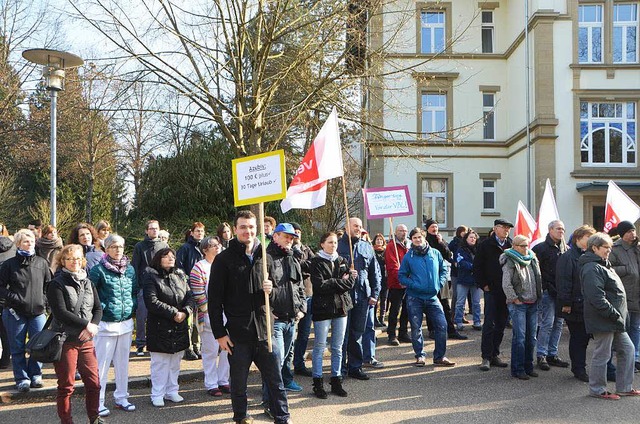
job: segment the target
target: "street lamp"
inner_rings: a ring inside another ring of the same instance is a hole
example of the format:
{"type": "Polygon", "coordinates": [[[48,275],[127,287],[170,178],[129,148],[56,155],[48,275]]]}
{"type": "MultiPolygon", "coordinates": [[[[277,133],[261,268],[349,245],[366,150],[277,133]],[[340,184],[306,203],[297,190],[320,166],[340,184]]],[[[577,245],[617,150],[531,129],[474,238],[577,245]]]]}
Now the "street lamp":
{"type": "Polygon", "coordinates": [[[65,69],[81,66],[84,62],[82,58],[71,53],[47,49],[30,49],[22,53],[23,58],[32,63],[43,65],[43,69],[42,73],[45,80],[46,88],[50,93],[51,103],[51,123],[50,136],[51,150],[50,205],[51,215],[50,224],[56,227],[56,195],[57,179],[56,156],[57,158],[56,145],[57,93],[64,89],[65,69]]]}

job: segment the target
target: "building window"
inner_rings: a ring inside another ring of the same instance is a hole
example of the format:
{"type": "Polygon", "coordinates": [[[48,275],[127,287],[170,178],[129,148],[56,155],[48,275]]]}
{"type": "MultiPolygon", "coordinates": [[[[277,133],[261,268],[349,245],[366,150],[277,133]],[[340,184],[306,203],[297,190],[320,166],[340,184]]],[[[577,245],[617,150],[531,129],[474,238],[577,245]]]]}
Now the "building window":
{"type": "Polygon", "coordinates": [[[435,219],[441,227],[448,227],[448,223],[447,219],[448,213],[448,189],[447,191],[448,182],[448,178],[423,178],[421,183],[422,197],[421,195],[422,207],[422,220],[423,226],[427,219],[435,219]]]}
{"type": "Polygon", "coordinates": [[[601,63],[603,58],[603,5],[579,5],[579,22],[578,45],[578,58],[580,63],[601,63]]]}
{"type": "Polygon", "coordinates": [[[612,45],[613,63],[636,63],[638,55],[637,52],[638,8],[637,4],[614,4],[613,23],[612,45]]]}
{"type": "Polygon", "coordinates": [[[482,43],[482,53],[494,53],[494,32],[493,11],[482,11],[481,15],[482,23],[481,33],[482,43]]]}
{"type": "Polygon", "coordinates": [[[496,180],[492,179],[482,179],[483,187],[483,212],[495,212],[497,207],[496,188],[496,180]]]}
{"type": "Polygon", "coordinates": [[[421,53],[441,53],[445,48],[445,27],[446,29],[445,15],[445,11],[421,11],[421,53]]]}
{"type": "Polygon", "coordinates": [[[446,94],[434,93],[422,93],[422,130],[424,135],[432,136],[433,137],[446,138],[447,125],[447,115],[446,94]]]}
{"type": "Polygon", "coordinates": [[[488,140],[495,140],[495,115],[494,111],[495,103],[495,93],[482,93],[483,101],[483,139],[488,140]]]}
{"type": "Polygon", "coordinates": [[[581,162],[585,166],[635,167],[637,150],[636,135],[636,102],[604,103],[586,102],[582,101],[580,105],[580,138],[581,162]]]}

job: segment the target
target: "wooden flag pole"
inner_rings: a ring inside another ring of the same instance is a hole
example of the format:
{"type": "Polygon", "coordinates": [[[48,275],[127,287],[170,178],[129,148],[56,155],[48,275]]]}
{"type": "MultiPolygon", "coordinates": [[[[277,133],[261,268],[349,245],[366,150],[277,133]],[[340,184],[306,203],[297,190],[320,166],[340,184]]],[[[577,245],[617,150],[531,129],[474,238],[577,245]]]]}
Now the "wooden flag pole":
{"type": "Polygon", "coordinates": [[[345,178],[344,175],[340,178],[342,179],[343,195],[346,217],[346,221],[345,230],[347,234],[349,245],[350,254],[351,260],[351,270],[355,269],[354,263],[354,259],[353,248],[350,233],[349,211],[348,210],[347,198],[345,178]]]}
{"type": "Polygon", "coordinates": [[[389,216],[390,228],[390,239],[393,244],[395,250],[395,254],[398,265],[400,265],[399,256],[398,250],[395,241],[395,237],[393,229],[393,218],[389,216]]]}
{"type": "MultiPolygon", "coordinates": [[[[266,246],[266,235],[264,229],[264,202],[259,202],[259,223],[261,231],[262,239],[261,245],[262,253],[262,261],[263,281],[267,280],[268,276],[266,246]]],[[[266,292],[264,293],[265,299],[265,308],[266,318],[267,336],[268,350],[271,354],[272,350],[272,339],[271,322],[270,301],[269,296],[266,292]]]]}

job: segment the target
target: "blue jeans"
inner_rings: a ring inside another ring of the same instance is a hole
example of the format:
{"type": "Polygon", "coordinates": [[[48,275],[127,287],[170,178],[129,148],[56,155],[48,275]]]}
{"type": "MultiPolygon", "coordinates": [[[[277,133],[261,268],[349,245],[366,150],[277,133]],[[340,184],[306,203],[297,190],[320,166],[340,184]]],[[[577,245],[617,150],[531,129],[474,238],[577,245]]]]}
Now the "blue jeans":
{"type": "Polygon", "coordinates": [[[375,323],[375,315],[376,305],[371,306],[370,304],[367,311],[365,331],[363,335],[362,341],[363,349],[363,362],[368,363],[375,359],[376,340],[375,323]]]}
{"type": "Polygon", "coordinates": [[[308,343],[308,341],[311,329],[312,317],[312,297],[307,297],[307,312],[304,318],[298,321],[298,330],[295,342],[294,341],[293,358],[293,366],[295,370],[301,370],[306,368],[304,358],[308,343]]]}
{"type": "Polygon", "coordinates": [[[348,363],[348,371],[355,371],[362,368],[364,355],[363,350],[363,335],[365,332],[367,321],[367,315],[369,311],[368,299],[354,302],[354,307],[348,312],[347,330],[345,335],[345,339],[343,343],[343,363],[345,359],[348,363]]]}
{"type": "Polygon", "coordinates": [[[516,304],[510,303],[508,306],[512,323],[513,335],[512,339],[511,360],[511,374],[514,376],[532,372],[534,365],[534,354],[536,343],[536,336],[538,307],[537,303],[531,304],[516,304]]]}
{"type": "Polygon", "coordinates": [[[640,313],[636,312],[629,312],[629,325],[627,331],[627,333],[633,344],[635,349],[635,354],[634,358],[635,362],[638,362],[640,357],[639,355],[640,351],[639,349],[640,341],[640,313]]]}
{"type": "Polygon", "coordinates": [[[344,340],[347,327],[347,316],[314,322],[314,343],[312,355],[312,374],[314,378],[322,378],[323,353],[326,347],[329,329],[331,328],[331,377],[337,377],[341,376],[342,359],[342,347],[344,340]]]}
{"type": "Polygon", "coordinates": [[[472,301],[473,323],[477,326],[481,324],[481,315],[480,298],[483,291],[476,286],[470,286],[458,283],[456,286],[456,293],[455,316],[454,322],[457,324],[462,324],[464,316],[464,309],[468,294],[471,293],[472,301]]]}
{"type": "Polygon", "coordinates": [[[442,306],[439,299],[435,297],[431,299],[424,299],[408,296],[406,300],[411,328],[411,335],[415,358],[426,357],[422,332],[423,313],[427,315],[433,324],[433,329],[435,332],[435,341],[434,360],[439,360],[444,358],[446,351],[447,329],[447,323],[442,306]]]}
{"type": "MultiPolygon", "coordinates": [[[[292,380],[284,381],[282,374],[282,370],[285,360],[293,348],[293,340],[295,333],[295,320],[282,320],[276,319],[274,323],[274,330],[272,336],[272,344],[273,352],[277,358],[282,379],[285,386],[292,380]]],[[[268,403],[269,395],[264,379],[263,380],[263,401],[268,403]]]]}
{"type": "Polygon", "coordinates": [[[277,424],[286,423],[289,418],[287,395],[282,382],[279,363],[275,351],[269,353],[266,341],[261,342],[257,341],[251,342],[236,342],[232,350],[233,354],[229,355],[231,397],[234,421],[240,421],[247,417],[247,381],[251,362],[255,363],[261,373],[262,379],[269,394],[269,406],[277,424]]]}
{"type": "Polygon", "coordinates": [[[46,322],[46,318],[44,314],[33,317],[27,317],[17,314],[18,320],[10,313],[9,308],[4,308],[2,315],[3,323],[7,333],[13,368],[14,379],[17,384],[23,381],[33,381],[34,378],[42,375],[42,364],[34,360],[27,360],[25,356],[25,349],[27,334],[30,338],[42,330],[46,322]]]}
{"type": "Polygon", "coordinates": [[[560,317],[556,317],[556,300],[550,296],[547,290],[545,290],[539,303],[538,310],[538,322],[539,328],[538,332],[537,353],[537,357],[548,356],[557,356],[558,352],[558,346],[562,333],[564,319],[560,317]]]}

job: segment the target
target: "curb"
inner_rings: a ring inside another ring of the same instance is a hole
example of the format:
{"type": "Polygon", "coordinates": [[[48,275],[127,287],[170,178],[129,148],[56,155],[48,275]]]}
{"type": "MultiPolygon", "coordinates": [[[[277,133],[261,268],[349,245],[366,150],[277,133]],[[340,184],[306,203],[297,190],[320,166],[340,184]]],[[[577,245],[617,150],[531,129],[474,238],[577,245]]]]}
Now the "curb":
{"type": "MultiPolygon", "coordinates": [[[[34,403],[51,401],[55,400],[57,392],[57,387],[53,386],[37,389],[31,389],[29,392],[21,393],[16,390],[6,391],[0,392],[0,404],[7,404],[15,402],[21,402],[25,401],[34,403]]],[[[179,383],[187,383],[205,378],[203,370],[188,370],[180,373],[178,380],[179,383]]],[[[128,388],[140,388],[151,387],[151,382],[150,377],[137,377],[129,379],[128,388]]],[[[84,394],[84,384],[81,382],[74,384],[74,393],[84,394]]],[[[107,390],[115,390],[115,382],[111,381],[107,384],[107,390]]]]}

